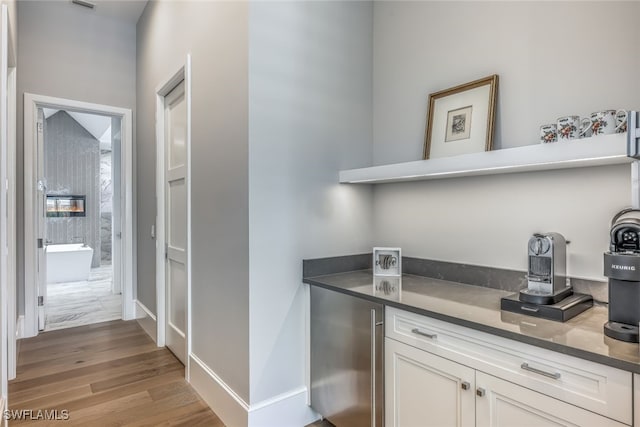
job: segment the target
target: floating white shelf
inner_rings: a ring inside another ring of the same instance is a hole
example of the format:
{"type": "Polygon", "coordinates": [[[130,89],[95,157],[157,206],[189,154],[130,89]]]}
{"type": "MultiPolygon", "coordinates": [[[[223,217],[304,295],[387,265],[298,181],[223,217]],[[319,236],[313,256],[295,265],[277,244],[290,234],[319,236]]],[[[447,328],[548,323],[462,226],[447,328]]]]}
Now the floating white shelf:
{"type": "Polygon", "coordinates": [[[539,144],[457,156],[384,165],[340,171],[339,176],[340,183],[369,184],[451,178],[456,177],[486,175],[598,166],[631,163],[633,159],[627,157],[626,134],[612,134],[572,141],[547,144],[539,144]]]}

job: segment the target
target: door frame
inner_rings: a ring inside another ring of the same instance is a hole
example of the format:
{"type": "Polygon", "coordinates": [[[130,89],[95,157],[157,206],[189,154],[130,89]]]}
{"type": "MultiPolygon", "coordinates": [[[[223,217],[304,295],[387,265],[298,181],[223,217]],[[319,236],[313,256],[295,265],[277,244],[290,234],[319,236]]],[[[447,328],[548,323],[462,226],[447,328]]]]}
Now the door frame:
{"type": "Polygon", "coordinates": [[[156,305],[157,346],[161,347],[165,346],[166,330],[165,326],[166,318],[165,244],[165,197],[164,190],[165,142],[164,134],[165,124],[165,97],[183,80],[185,84],[185,99],[187,111],[186,148],[186,163],[187,233],[186,239],[187,257],[186,263],[187,283],[186,307],[187,325],[187,344],[186,355],[187,363],[185,371],[185,376],[188,382],[190,378],[191,330],[191,283],[192,279],[191,268],[191,148],[191,55],[187,54],[185,61],[171,76],[163,80],[156,90],[156,198],[157,202],[156,215],[156,305]]]}
{"type": "Polygon", "coordinates": [[[136,255],[133,251],[136,238],[133,218],[135,209],[133,194],[134,189],[133,140],[133,130],[132,111],[129,109],[28,93],[24,93],[24,214],[25,218],[24,235],[25,312],[23,337],[32,337],[38,334],[37,284],[36,279],[37,264],[36,225],[37,170],[36,145],[37,113],[38,108],[49,108],[120,117],[122,121],[121,158],[121,171],[123,188],[121,193],[122,243],[122,257],[121,261],[122,271],[122,320],[130,320],[134,318],[134,292],[136,255]]]}
{"type": "Polygon", "coordinates": [[[16,85],[17,67],[9,67],[8,82],[8,158],[9,163],[7,173],[9,183],[8,190],[8,225],[9,229],[7,234],[9,254],[7,301],[9,302],[7,311],[8,315],[7,323],[8,337],[8,380],[15,379],[17,366],[17,338],[21,334],[18,323],[17,308],[17,232],[16,191],[17,167],[16,160],[17,100],[17,89],[16,85]]]}
{"type": "Polygon", "coordinates": [[[0,192],[0,409],[6,409],[8,394],[8,381],[15,370],[15,358],[9,353],[15,348],[16,340],[15,334],[16,314],[15,300],[11,301],[9,297],[15,294],[15,267],[10,264],[15,260],[15,234],[11,234],[15,229],[15,199],[11,189],[15,187],[15,162],[11,164],[12,155],[15,155],[15,92],[15,66],[16,60],[15,53],[11,47],[13,43],[10,39],[8,6],[3,3],[0,7],[0,64],[3,68],[0,72],[0,136],[0,184],[2,188],[0,192]]]}

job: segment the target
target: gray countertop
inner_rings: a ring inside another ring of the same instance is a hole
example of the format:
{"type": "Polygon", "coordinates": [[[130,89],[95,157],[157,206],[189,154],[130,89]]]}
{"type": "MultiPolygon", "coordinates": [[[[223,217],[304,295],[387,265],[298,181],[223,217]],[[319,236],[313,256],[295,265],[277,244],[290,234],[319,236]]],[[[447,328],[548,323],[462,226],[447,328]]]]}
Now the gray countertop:
{"type": "Polygon", "coordinates": [[[615,340],[604,335],[603,326],[608,319],[607,305],[597,305],[564,323],[546,320],[500,310],[500,298],[512,292],[412,275],[403,275],[399,292],[374,286],[373,276],[370,269],[303,278],[304,283],[341,292],[463,326],[566,354],[640,374],[640,356],[639,345],[615,340]]]}

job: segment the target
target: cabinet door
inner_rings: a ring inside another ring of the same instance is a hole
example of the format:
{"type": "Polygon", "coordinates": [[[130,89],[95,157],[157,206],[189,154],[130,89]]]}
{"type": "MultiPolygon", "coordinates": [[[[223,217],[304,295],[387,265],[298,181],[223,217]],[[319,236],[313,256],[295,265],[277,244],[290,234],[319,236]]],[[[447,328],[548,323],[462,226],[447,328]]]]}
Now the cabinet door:
{"type": "Polygon", "coordinates": [[[515,426],[524,427],[579,426],[594,426],[603,427],[612,426],[621,427],[625,425],[612,420],[510,382],[502,380],[487,374],[476,371],[476,415],[477,427],[491,426],[496,427],[511,427],[515,426]]]}
{"type": "Polygon", "coordinates": [[[387,427],[422,427],[475,426],[474,370],[459,364],[388,338],[385,341],[385,419],[387,427]]]}

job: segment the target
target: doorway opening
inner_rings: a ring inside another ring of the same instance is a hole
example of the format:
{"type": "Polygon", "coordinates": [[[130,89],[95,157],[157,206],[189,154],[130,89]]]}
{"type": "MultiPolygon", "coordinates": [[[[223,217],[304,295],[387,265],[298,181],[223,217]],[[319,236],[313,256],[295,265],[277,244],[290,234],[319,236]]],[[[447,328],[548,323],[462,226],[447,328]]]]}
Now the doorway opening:
{"type": "Polygon", "coordinates": [[[122,319],[122,305],[120,277],[113,274],[119,267],[120,259],[113,259],[114,223],[119,215],[114,209],[114,174],[120,170],[119,159],[114,163],[113,152],[120,152],[121,118],[49,108],[38,108],[39,120],[42,124],[43,152],[43,186],[46,199],[44,226],[46,267],[46,287],[43,331],[47,331],[113,320],[122,319]]]}
{"type": "Polygon", "coordinates": [[[134,238],[133,227],[133,163],[131,110],[25,93],[25,168],[25,309],[23,337],[36,336],[38,331],[58,329],[117,319],[133,319],[134,238]]]}

